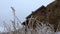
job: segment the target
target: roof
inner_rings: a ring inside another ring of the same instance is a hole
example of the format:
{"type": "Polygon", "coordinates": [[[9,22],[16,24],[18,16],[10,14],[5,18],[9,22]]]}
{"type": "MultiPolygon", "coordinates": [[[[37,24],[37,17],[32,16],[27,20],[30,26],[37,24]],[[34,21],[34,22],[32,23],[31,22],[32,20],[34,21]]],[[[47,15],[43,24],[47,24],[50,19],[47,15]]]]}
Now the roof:
{"type": "Polygon", "coordinates": [[[37,9],[37,10],[33,12],[28,16],[25,18],[27,19],[31,17],[31,15],[33,15],[39,11],[40,10],[45,8],[46,7],[42,5],[42,6],[37,9]]]}
{"type": "Polygon", "coordinates": [[[23,22],[22,25],[25,25],[26,22],[28,25],[28,20],[27,19],[31,17],[31,15],[32,15],[36,14],[39,10],[44,9],[45,9],[45,6],[41,6],[41,7],[37,9],[37,10],[33,12],[28,16],[26,18],[26,21],[23,22]]]}

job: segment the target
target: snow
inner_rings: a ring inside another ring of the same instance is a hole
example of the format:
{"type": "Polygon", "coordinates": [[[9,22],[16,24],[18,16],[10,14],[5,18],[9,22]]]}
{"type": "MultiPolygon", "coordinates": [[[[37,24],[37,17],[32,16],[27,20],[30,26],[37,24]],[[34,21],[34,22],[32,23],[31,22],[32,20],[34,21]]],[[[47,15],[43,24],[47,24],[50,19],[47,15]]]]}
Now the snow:
{"type": "Polygon", "coordinates": [[[60,34],[60,31],[59,31],[54,34],[60,34]]]}

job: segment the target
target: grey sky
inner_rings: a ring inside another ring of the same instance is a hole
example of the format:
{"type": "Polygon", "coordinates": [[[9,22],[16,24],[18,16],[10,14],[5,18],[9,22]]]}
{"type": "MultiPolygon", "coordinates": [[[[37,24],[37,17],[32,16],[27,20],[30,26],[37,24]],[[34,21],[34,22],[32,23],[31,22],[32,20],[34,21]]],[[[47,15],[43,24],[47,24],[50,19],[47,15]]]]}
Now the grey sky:
{"type": "Polygon", "coordinates": [[[4,30],[2,28],[2,21],[4,21],[4,20],[8,23],[9,23],[12,18],[13,21],[12,17],[13,19],[13,14],[11,8],[10,9],[11,6],[15,8],[17,17],[21,20],[19,21],[24,21],[26,16],[27,16],[33,11],[34,11],[42,5],[46,5],[45,6],[55,0],[0,0],[0,30],[4,30]]]}

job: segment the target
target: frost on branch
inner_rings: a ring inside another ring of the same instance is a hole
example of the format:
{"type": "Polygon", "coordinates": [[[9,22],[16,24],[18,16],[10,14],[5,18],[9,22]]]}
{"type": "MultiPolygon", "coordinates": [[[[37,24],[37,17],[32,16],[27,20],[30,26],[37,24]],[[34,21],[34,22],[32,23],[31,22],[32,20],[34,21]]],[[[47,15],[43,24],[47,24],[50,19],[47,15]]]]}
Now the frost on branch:
{"type": "Polygon", "coordinates": [[[26,34],[54,34],[54,27],[53,29],[54,26],[52,24],[46,23],[41,22],[35,18],[32,18],[32,17],[27,20],[29,21],[27,25],[26,27],[25,25],[27,32],[26,30],[26,34]]]}

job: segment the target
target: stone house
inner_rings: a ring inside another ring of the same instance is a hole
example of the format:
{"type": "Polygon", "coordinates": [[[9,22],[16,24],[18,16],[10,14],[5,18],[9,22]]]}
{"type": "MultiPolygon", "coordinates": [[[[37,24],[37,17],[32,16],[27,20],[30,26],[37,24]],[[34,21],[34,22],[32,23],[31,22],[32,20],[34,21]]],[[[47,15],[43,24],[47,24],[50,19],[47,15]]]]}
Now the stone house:
{"type": "Polygon", "coordinates": [[[22,23],[22,24],[26,26],[25,23],[28,24],[29,22],[28,21],[29,17],[30,19],[32,15],[34,19],[35,18],[37,17],[37,21],[38,20],[44,23],[48,23],[54,25],[54,31],[58,30],[56,29],[58,28],[59,30],[57,31],[60,31],[60,22],[59,24],[60,20],[60,0],[55,0],[55,1],[49,4],[45,7],[46,6],[41,6],[41,7],[34,11],[28,16],[26,17],[26,21],[22,23]],[[59,26],[58,26],[58,25],[59,25],[59,26]]]}

